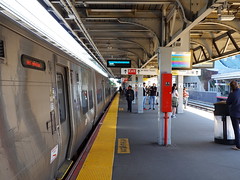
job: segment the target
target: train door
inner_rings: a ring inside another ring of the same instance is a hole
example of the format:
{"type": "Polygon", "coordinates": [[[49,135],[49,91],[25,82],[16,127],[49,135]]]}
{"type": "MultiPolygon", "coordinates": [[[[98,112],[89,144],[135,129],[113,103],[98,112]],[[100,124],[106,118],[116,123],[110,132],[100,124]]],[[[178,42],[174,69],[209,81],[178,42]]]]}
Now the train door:
{"type": "Polygon", "coordinates": [[[67,157],[67,154],[70,136],[70,124],[69,119],[70,121],[69,114],[68,96],[67,87],[67,80],[66,69],[60,66],[57,66],[57,72],[56,76],[57,82],[57,91],[58,101],[59,121],[60,122],[59,129],[59,156],[59,167],[61,166],[67,157]]]}

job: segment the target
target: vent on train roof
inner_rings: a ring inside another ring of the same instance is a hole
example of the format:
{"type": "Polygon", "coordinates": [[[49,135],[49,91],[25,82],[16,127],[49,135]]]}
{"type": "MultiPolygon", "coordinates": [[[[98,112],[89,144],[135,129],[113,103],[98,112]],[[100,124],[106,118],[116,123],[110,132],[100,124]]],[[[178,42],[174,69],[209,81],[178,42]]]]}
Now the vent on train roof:
{"type": "Polygon", "coordinates": [[[0,42],[0,58],[4,58],[4,43],[1,39],[0,42]]]}

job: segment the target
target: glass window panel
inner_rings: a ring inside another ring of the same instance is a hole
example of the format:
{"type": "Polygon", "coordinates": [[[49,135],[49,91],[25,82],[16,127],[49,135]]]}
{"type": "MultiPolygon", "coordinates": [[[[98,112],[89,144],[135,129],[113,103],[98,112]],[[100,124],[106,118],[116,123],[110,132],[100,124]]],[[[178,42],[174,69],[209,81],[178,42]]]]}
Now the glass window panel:
{"type": "Polygon", "coordinates": [[[57,78],[58,92],[58,99],[59,105],[60,121],[61,123],[65,121],[66,119],[66,111],[65,106],[66,108],[65,103],[66,105],[65,98],[64,84],[64,80],[62,74],[57,74],[57,78]]]}

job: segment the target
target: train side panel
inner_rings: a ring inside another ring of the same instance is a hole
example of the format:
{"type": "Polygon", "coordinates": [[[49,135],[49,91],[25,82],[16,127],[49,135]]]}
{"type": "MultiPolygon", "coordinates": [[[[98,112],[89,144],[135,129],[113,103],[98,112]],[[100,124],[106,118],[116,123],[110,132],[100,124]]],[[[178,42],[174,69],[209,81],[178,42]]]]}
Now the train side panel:
{"type": "Polygon", "coordinates": [[[47,122],[51,119],[50,115],[52,103],[50,98],[53,98],[52,91],[53,86],[51,80],[53,75],[48,71],[47,66],[44,71],[23,67],[21,59],[23,53],[36,58],[43,59],[43,62],[47,65],[53,58],[52,53],[5,27],[1,25],[0,28],[0,38],[4,41],[5,53],[5,63],[0,64],[0,121],[1,125],[0,136],[1,141],[0,146],[1,153],[0,154],[0,170],[1,178],[6,179],[50,179],[54,176],[57,166],[55,161],[50,162],[51,151],[57,144],[57,134],[52,132],[46,128],[47,122]]]}
{"type": "Polygon", "coordinates": [[[3,41],[5,58],[0,63],[0,149],[0,169],[1,179],[47,180],[55,178],[59,169],[65,161],[70,159],[74,156],[94,125],[102,114],[110,100],[110,85],[107,78],[98,73],[90,67],[79,62],[35,35],[28,31],[11,20],[0,14],[0,40],[3,41]]]}
{"type": "Polygon", "coordinates": [[[92,74],[90,69],[82,65],[80,66],[72,63],[71,66],[71,76],[71,81],[68,83],[71,83],[72,90],[71,91],[72,102],[72,106],[71,110],[73,115],[71,119],[71,123],[72,135],[69,148],[69,158],[71,158],[77,151],[79,147],[83,142],[85,138],[86,138],[93,126],[93,122],[95,114],[95,110],[94,103],[95,103],[94,96],[95,98],[94,91],[92,81],[92,74]]]}
{"type": "Polygon", "coordinates": [[[96,87],[95,91],[96,95],[96,119],[98,119],[101,115],[104,110],[105,106],[105,92],[104,94],[105,87],[104,83],[105,81],[104,77],[100,74],[96,72],[95,75],[96,87]]]}

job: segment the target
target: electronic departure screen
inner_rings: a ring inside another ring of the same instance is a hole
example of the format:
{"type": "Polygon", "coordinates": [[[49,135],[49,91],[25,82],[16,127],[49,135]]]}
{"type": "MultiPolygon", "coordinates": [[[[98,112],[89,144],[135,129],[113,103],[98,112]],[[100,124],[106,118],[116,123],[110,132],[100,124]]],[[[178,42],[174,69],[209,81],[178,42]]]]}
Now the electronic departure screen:
{"type": "Polygon", "coordinates": [[[131,60],[108,60],[107,63],[107,67],[114,67],[127,68],[131,68],[131,60]]]}
{"type": "Polygon", "coordinates": [[[46,67],[45,62],[42,60],[37,59],[26,55],[22,55],[21,58],[22,65],[27,68],[35,69],[38,70],[45,71],[46,67]]]}
{"type": "Polygon", "coordinates": [[[172,52],[172,69],[175,70],[188,70],[192,69],[192,67],[191,52],[172,52]]]}

